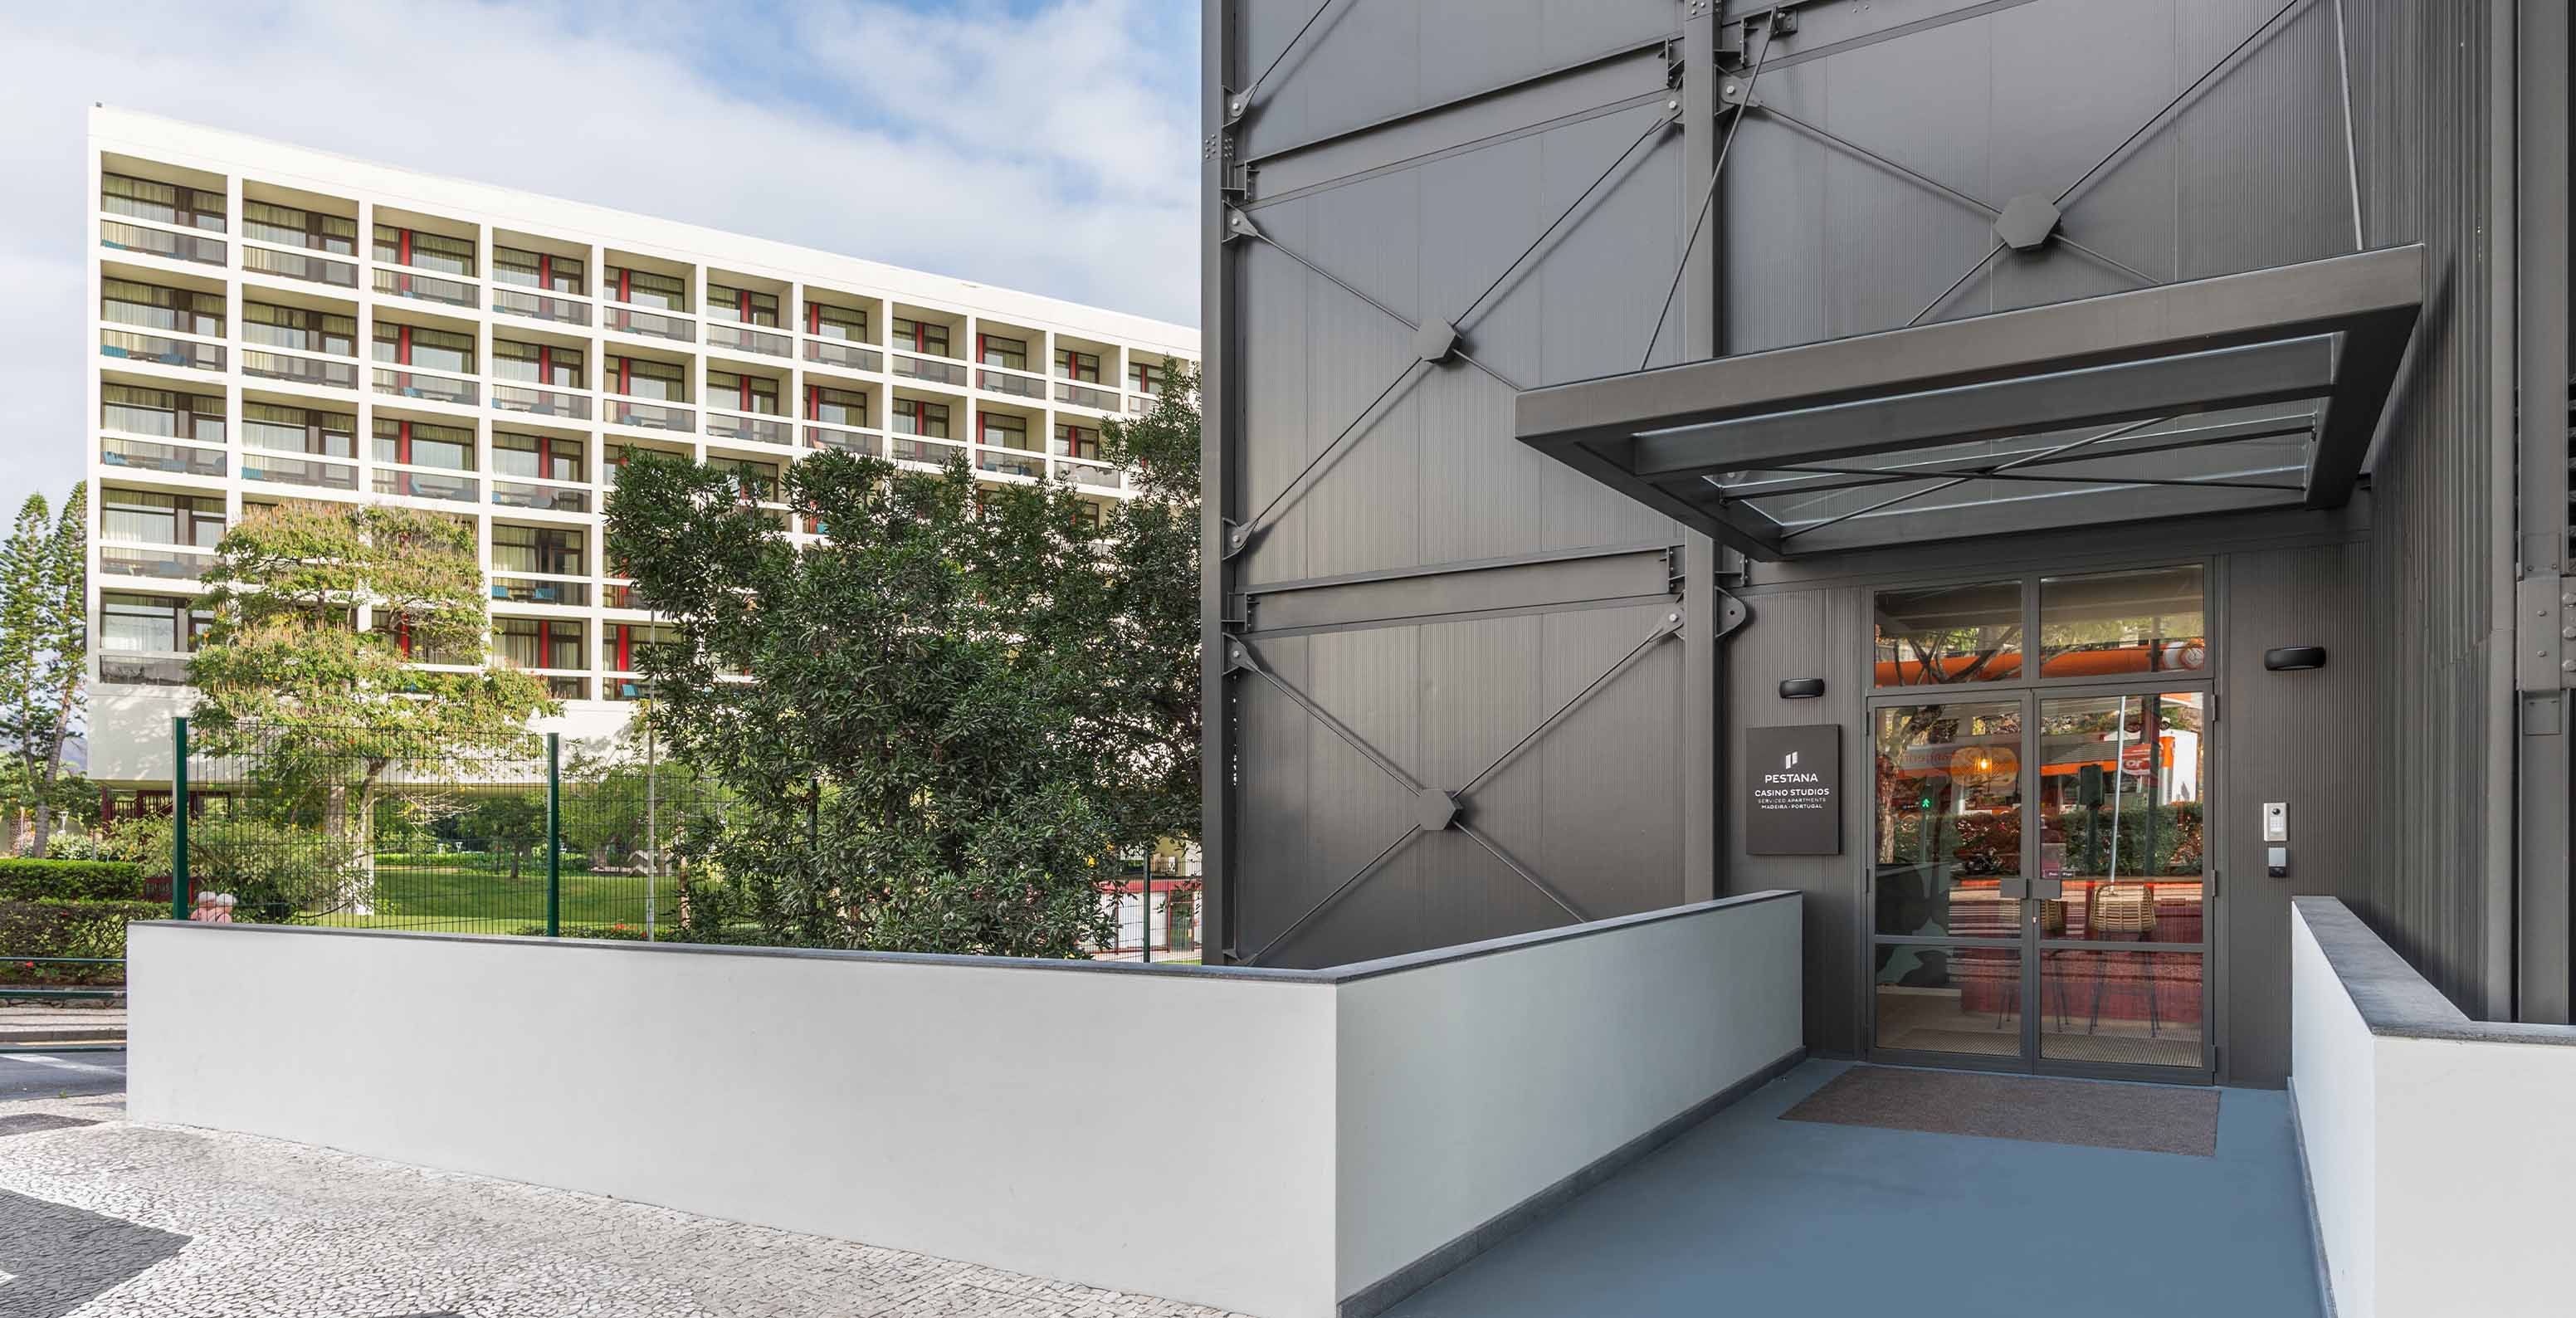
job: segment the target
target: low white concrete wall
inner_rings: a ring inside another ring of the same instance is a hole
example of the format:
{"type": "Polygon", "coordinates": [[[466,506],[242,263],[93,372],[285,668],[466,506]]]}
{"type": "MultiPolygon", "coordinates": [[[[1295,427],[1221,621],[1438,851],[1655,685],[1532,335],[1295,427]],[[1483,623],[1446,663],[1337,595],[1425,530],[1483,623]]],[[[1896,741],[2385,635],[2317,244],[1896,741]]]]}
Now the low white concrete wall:
{"type": "Polygon", "coordinates": [[[1793,894],[1760,894],[1330,971],[1250,971],[155,923],[132,928],[129,1107],[136,1120],[237,1130],[917,1251],[1276,1318],[1329,1318],[1357,1293],[1427,1280],[1423,1256],[1457,1257],[1458,1239],[1796,1051],[1800,1031],[1798,905],[1793,894]],[[1110,1133],[1151,1112],[1187,1133],[1186,1164],[1165,1178],[1106,1155],[1110,1133]]]}
{"type": "Polygon", "coordinates": [[[1508,954],[1456,960],[1345,984],[1338,1010],[1338,1202],[1342,1294],[1355,1294],[1798,1049],[1801,1043],[1800,904],[1784,898],[1698,918],[1662,920],[1616,934],[1551,943],[1508,954]]]}
{"type": "Polygon", "coordinates": [[[135,1119],[250,1132],[441,1169],[474,1172],[1274,1316],[1327,1314],[1333,1308],[1333,1005],[1330,991],[1307,983],[912,960],[649,950],[633,945],[143,924],[131,930],[129,1110],[135,1119]],[[1108,1155],[1108,1135],[1150,1114],[1188,1133],[1169,1177],[1108,1155]],[[1220,1165],[1244,1191],[1214,1201],[1186,1190],[1220,1165]]]}
{"type": "Polygon", "coordinates": [[[2576,1143],[2566,1124],[2576,1105],[2576,1028],[2471,1022],[2336,902],[2300,898],[2293,925],[2293,1089],[2320,1237],[2338,1318],[2395,1318],[2417,1314],[2563,1315],[2571,1311],[2567,1243],[2570,1186],[2576,1186],[2576,1143]]]}

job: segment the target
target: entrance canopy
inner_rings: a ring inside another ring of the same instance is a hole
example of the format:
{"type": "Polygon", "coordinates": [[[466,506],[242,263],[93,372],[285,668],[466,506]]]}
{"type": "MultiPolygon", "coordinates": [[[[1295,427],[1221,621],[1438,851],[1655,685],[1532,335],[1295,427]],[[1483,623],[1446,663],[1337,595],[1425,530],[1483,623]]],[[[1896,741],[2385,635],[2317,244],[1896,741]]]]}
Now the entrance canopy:
{"type": "Polygon", "coordinates": [[[2424,251],[2407,246],[1529,390],[1517,396],[1518,438],[1756,558],[1770,559],[1878,545],[2273,507],[2333,508],[2346,503],[2359,474],[2424,298],[2424,251]]]}

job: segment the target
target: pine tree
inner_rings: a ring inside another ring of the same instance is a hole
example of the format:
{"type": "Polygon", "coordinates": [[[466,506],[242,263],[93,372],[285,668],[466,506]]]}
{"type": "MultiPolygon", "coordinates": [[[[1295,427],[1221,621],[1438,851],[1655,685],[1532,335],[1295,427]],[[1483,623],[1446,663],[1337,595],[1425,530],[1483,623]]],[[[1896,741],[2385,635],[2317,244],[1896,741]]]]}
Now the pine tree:
{"type": "Polygon", "coordinates": [[[33,788],[40,805],[34,841],[35,855],[44,855],[50,839],[56,790],[62,782],[64,746],[83,723],[88,629],[86,605],[87,494],[85,482],[75,484],[40,553],[38,659],[31,672],[29,724],[36,732],[44,759],[33,788]]]}
{"type": "Polygon", "coordinates": [[[0,736],[16,762],[10,778],[12,815],[11,845],[23,834],[28,808],[44,798],[34,790],[41,748],[32,713],[39,684],[38,661],[44,632],[45,558],[53,527],[47,500],[40,493],[27,496],[5,541],[0,543],[0,736]]]}

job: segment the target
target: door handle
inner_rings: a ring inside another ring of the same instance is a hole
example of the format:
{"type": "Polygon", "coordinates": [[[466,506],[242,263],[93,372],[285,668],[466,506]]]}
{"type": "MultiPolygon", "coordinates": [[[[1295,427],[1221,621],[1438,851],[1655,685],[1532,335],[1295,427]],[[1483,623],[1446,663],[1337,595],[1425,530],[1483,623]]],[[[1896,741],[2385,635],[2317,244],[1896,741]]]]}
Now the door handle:
{"type": "Polygon", "coordinates": [[[2064,880],[2060,878],[2042,878],[2031,881],[2030,895],[2041,900],[2062,900],[2064,891],[2064,880]]]}
{"type": "Polygon", "coordinates": [[[2005,877],[1998,880],[1998,898],[2013,900],[2027,900],[2031,894],[2029,879],[2022,877],[2005,877]]]}

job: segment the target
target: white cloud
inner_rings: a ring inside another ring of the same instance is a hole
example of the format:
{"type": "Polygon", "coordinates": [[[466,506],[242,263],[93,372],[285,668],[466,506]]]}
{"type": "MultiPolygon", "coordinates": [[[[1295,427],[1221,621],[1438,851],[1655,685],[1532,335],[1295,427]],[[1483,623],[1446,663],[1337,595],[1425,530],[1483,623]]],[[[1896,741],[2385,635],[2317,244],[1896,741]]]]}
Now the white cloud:
{"type": "Polygon", "coordinates": [[[1047,0],[1014,12],[981,0],[934,12],[870,0],[825,0],[772,12],[718,5],[486,4],[431,0],[383,6],[312,0],[194,3],[12,9],[0,19],[0,52],[13,74],[0,84],[0,171],[23,182],[0,217],[0,284],[11,304],[0,320],[0,417],[14,443],[0,504],[69,486],[83,467],[81,348],[84,110],[102,101],[417,168],[784,240],[1186,323],[1196,322],[1195,5],[1183,0],[1047,0]]]}

